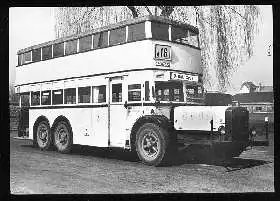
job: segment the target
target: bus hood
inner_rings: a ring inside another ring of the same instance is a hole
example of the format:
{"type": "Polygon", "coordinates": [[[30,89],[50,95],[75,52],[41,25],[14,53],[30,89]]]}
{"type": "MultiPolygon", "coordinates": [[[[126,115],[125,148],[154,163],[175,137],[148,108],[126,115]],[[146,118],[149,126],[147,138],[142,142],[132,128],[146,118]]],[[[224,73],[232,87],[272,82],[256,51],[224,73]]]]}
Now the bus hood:
{"type": "Polygon", "coordinates": [[[213,120],[213,131],[217,131],[220,126],[225,126],[225,112],[227,108],[232,107],[230,106],[179,106],[174,108],[174,128],[177,130],[189,130],[200,131],[198,130],[205,131],[211,131],[211,127],[210,120],[214,119],[213,120]]]}

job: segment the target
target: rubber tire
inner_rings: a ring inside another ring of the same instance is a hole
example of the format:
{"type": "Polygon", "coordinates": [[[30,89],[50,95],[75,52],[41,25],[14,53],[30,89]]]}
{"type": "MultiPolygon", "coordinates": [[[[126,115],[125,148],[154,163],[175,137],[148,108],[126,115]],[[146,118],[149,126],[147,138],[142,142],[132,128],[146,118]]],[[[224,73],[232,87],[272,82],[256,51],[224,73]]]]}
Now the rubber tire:
{"type": "Polygon", "coordinates": [[[137,154],[142,163],[152,166],[158,166],[167,163],[168,149],[170,142],[170,138],[168,132],[164,129],[152,123],[145,123],[144,125],[139,128],[136,134],[136,139],[135,146],[137,154]],[[143,152],[142,148],[141,147],[141,143],[146,132],[150,130],[153,131],[153,132],[157,138],[160,144],[160,148],[156,157],[153,159],[148,158],[143,152]]]}
{"type": "Polygon", "coordinates": [[[39,122],[37,127],[36,130],[36,148],[37,146],[42,150],[49,150],[52,145],[52,139],[53,141],[52,136],[50,131],[50,127],[47,121],[46,120],[42,120],[44,121],[39,122]],[[42,126],[46,126],[48,130],[47,139],[47,143],[43,146],[42,147],[38,141],[40,139],[38,135],[39,130],[42,126]]]}
{"type": "Polygon", "coordinates": [[[54,129],[54,145],[59,152],[64,153],[69,153],[71,150],[73,143],[73,135],[69,125],[65,121],[61,121],[57,123],[54,129]],[[65,130],[67,134],[67,142],[66,146],[62,147],[58,146],[57,143],[57,130],[61,127],[63,127],[65,130]]]}

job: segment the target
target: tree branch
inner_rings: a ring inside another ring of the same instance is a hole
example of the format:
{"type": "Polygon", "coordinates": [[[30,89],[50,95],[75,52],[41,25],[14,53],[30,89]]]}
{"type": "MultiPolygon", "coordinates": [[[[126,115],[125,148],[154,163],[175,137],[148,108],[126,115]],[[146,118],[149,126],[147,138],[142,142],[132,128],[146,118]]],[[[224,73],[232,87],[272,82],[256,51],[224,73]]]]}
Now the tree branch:
{"type": "Polygon", "coordinates": [[[138,14],[136,8],[133,6],[127,6],[128,9],[132,12],[133,18],[137,18],[138,16],[138,14]]]}
{"type": "Polygon", "coordinates": [[[152,13],[148,7],[149,6],[145,6],[146,9],[149,13],[149,15],[152,15],[152,13]]]}
{"type": "Polygon", "coordinates": [[[169,17],[174,10],[175,6],[159,6],[162,10],[162,11],[160,16],[169,17]]]}

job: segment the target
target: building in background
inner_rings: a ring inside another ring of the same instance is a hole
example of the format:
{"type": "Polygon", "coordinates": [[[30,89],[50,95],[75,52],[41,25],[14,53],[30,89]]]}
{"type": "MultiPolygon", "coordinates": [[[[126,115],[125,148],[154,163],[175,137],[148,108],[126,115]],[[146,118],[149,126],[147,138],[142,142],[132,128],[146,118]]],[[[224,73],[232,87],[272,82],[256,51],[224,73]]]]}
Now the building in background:
{"type": "Polygon", "coordinates": [[[262,122],[264,121],[264,117],[269,117],[269,122],[274,122],[274,98],[273,87],[271,86],[264,86],[260,85],[258,86],[254,84],[251,82],[244,82],[241,86],[240,93],[237,94],[233,96],[234,101],[238,101],[241,107],[242,106],[247,107],[247,110],[248,108],[250,114],[250,118],[256,121],[262,122]]]}
{"type": "Polygon", "coordinates": [[[261,92],[273,92],[273,87],[271,86],[265,86],[261,85],[261,84],[260,82],[258,86],[253,83],[249,81],[246,82],[244,82],[241,86],[239,93],[244,93],[261,92]]]}

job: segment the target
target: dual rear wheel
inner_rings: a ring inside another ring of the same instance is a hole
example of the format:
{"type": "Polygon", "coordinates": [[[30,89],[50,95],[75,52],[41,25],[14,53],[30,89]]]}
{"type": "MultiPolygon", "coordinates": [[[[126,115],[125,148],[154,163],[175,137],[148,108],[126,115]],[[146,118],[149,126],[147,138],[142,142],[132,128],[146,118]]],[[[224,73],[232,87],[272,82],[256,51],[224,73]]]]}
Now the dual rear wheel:
{"type": "Polygon", "coordinates": [[[59,152],[66,153],[70,152],[71,147],[73,142],[72,140],[73,140],[72,132],[69,125],[64,121],[59,121],[55,126],[53,131],[52,133],[49,125],[48,122],[44,120],[39,123],[36,130],[36,141],[39,148],[43,150],[48,150],[53,144],[55,147],[59,152]]]}

